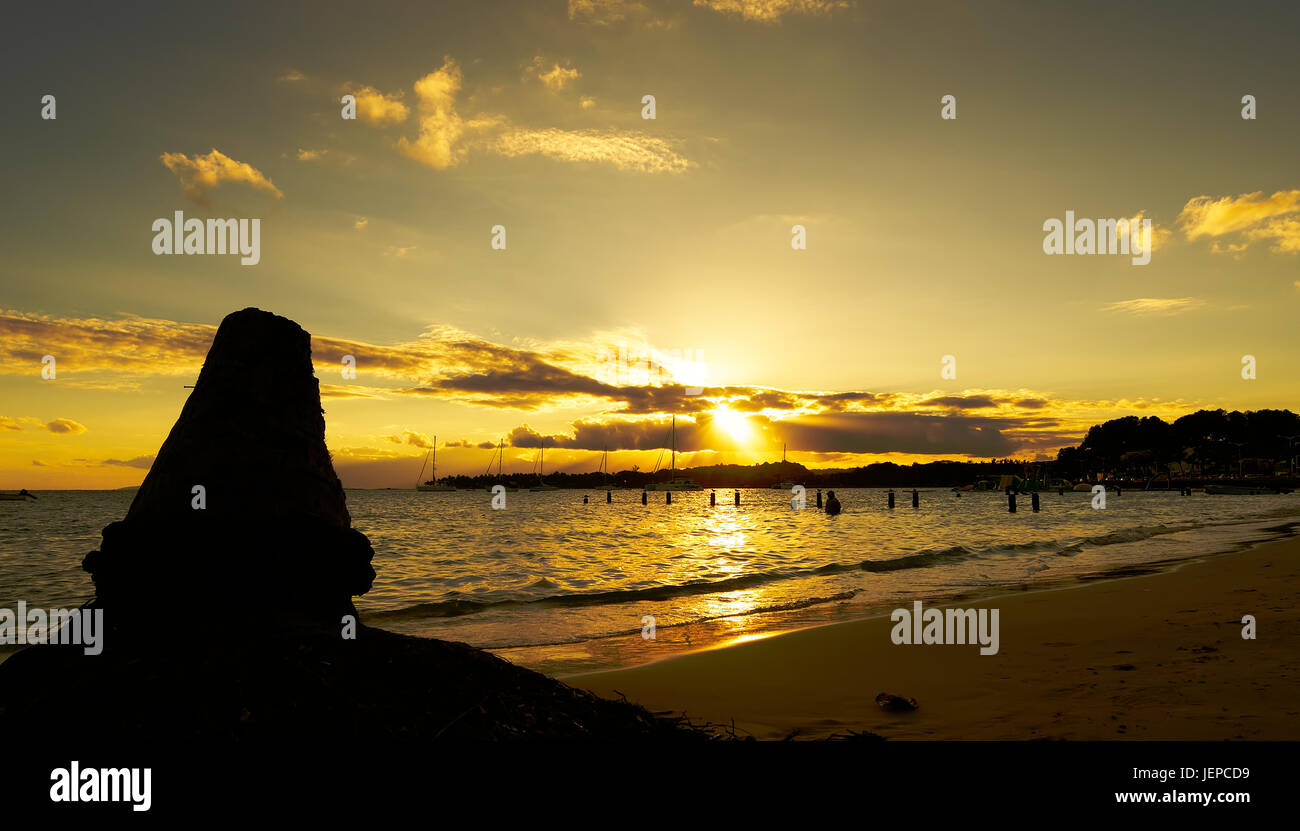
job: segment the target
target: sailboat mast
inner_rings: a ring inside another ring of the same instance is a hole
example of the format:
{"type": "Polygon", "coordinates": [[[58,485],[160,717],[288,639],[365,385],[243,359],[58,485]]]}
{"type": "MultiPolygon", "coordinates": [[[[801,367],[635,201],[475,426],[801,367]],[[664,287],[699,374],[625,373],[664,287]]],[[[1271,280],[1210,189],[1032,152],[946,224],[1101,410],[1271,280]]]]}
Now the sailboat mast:
{"type": "Polygon", "coordinates": [[[435,483],[437,479],[436,474],[436,455],[437,439],[436,434],[433,439],[432,458],[431,481],[435,483]]]}
{"type": "Polygon", "coordinates": [[[672,439],[671,443],[672,451],[672,456],[671,463],[672,471],[675,475],[675,414],[672,421],[672,439]]]}

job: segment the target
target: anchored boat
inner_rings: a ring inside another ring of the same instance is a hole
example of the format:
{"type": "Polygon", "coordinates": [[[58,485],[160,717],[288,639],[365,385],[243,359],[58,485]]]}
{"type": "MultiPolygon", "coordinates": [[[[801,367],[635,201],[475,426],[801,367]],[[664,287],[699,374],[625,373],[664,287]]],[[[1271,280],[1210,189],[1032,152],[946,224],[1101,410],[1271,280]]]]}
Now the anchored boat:
{"type": "MultiPolygon", "coordinates": [[[[418,483],[419,477],[417,475],[417,481],[416,490],[423,492],[445,492],[458,490],[454,486],[444,483],[438,483],[436,475],[436,458],[437,438],[435,434],[431,452],[426,455],[426,463],[428,462],[431,455],[433,463],[430,480],[426,481],[421,484],[418,483]]],[[[422,464],[420,475],[423,473],[424,465],[422,464]]]]}
{"type": "Polygon", "coordinates": [[[670,438],[671,452],[671,471],[669,481],[665,482],[651,483],[646,486],[646,490],[653,491],[700,491],[704,488],[689,477],[675,475],[675,416],[673,416],[670,438]]]}

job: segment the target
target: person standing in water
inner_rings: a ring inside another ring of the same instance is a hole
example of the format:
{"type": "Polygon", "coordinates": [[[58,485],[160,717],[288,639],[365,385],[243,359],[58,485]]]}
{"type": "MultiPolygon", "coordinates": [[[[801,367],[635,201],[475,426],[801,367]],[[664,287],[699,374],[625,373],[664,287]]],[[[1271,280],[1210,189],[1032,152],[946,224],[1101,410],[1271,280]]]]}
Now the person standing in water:
{"type": "Polygon", "coordinates": [[[839,501],[836,497],[834,491],[828,491],[826,504],[824,510],[829,515],[838,515],[841,511],[841,505],[839,501]]]}

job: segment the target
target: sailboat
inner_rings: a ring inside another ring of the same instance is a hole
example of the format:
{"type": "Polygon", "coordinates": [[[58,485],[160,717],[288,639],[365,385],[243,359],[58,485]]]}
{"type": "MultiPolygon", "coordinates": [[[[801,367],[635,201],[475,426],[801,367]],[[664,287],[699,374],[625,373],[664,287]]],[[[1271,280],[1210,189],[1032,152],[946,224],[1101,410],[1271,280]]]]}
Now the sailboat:
{"type": "Polygon", "coordinates": [[[674,414],[671,431],[671,474],[668,482],[651,483],[646,486],[646,490],[657,491],[700,491],[704,489],[690,477],[675,475],[675,455],[676,451],[675,438],[675,416],[674,414]]]}
{"type": "MultiPolygon", "coordinates": [[[[519,488],[512,482],[508,483],[502,479],[502,467],[504,442],[502,439],[495,454],[494,452],[494,459],[498,461],[497,470],[497,479],[495,483],[487,486],[486,490],[490,492],[498,485],[502,487],[508,492],[515,492],[519,488]]],[[[491,464],[489,461],[488,472],[490,472],[491,464]]]]}
{"type": "MultiPolygon", "coordinates": [[[[458,489],[451,485],[437,482],[436,471],[436,456],[437,438],[435,434],[433,441],[433,447],[430,452],[426,456],[426,464],[429,460],[430,456],[432,456],[433,463],[430,480],[426,481],[422,484],[418,483],[419,477],[417,475],[417,481],[416,490],[423,492],[442,492],[455,491],[458,489]]],[[[422,476],[424,465],[422,464],[420,475],[422,476]]]]}
{"type": "MultiPolygon", "coordinates": [[[[792,481],[782,480],[772,485],[771,488],[781,490],[790,490],[798,484],[792,481]]],[[[781,465],[781,471],[783,474],[787,472],[786,450],[786,446],[783,442],[783,453],[781,465]]]]}
{"type": "Polygon", "coordinates": [[[554,491],[559,489],[558,487],[544,483],[544,444],[540,449],[538,483],[537,485],[529,488],[530,491],[535,492],[554,491]]]}

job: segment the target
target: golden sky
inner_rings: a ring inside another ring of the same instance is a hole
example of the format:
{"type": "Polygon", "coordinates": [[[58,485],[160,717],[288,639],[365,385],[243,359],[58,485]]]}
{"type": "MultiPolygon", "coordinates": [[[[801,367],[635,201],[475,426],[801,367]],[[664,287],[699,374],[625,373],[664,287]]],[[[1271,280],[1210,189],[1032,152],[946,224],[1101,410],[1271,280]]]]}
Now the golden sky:
{"type": "Polygon", "coordinates": [[[1296,11],[1280,10],[1272,26],[1203,4],[1086,9],[804,0],[563,0],[523,3],[312,5],[309,12],[241,3],[201,20],[148,7],[89,11],[80,26],[33,8],[5,17],[31,36],[18,43],[4,107],[0,295],[0,488],[115,487],[138,483],[177,415],[222,316],[251,305],[294,319],[311,333],[332,451],[347,486],[410,486],[436,433],[440,473],[481,473],[504,437],[507,469],[527,470],[544,440],[548,470],[594,470],[605,447],[615,468],[653,466],[675,413],[683,465],[790,458],[815,467],[995,456],[1049,457],[1097,421],[1133,413],[1173,418],[1199,408],[1297,408],[1295,311],[1300,295],[1300,108],[1294,104],[1296,11]],[[178,211],[199,219],[260,217],[261,261],[244,267],[235,256],[155,256],[151,224],[178,211]],[[1145,267],[1122,256],[1046,256],[1043,223],[1065,217],[1141,217],[1152,220],[1155,251],[1145,267]],[[939,117],[943,95],[955,96],[957,119],[939,117]],[[56,96],[57,118],[40,118],[45,94],[56,96]],[[1241,118],[1244,94],[1256,98],[1257,118],[1241,118]],[[357,119],[342,119],[340,98],[351,94],[357,119]],[[1256,378],[1241,378],[1244,355],[1256,357],[1256,378]],[[793,226],[806,229],[806,250],[791,247],[793,226]],[[343,378],[343,355],[356,356],[357,377],[343,378]],[[43,356],[55,356],[57,377],[42,378],[43,356]]]}

